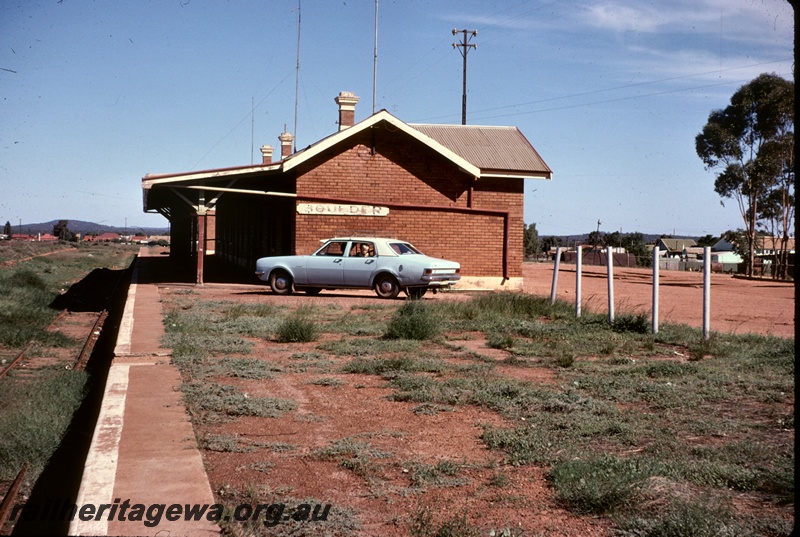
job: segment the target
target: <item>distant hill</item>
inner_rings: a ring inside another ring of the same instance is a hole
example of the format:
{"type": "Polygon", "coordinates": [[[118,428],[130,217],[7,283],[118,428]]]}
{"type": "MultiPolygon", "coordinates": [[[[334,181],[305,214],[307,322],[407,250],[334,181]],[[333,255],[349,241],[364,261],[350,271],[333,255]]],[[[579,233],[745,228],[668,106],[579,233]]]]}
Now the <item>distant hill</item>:
{"type": "MultiPolygon", "coordinates": [[[[77,220],[67,220],[67,226],[70,231],[83,235],[88,234],[117,233],[135,235],[143,233],[147,235],[166,235],[170,229],[164,228],[129,226],[127,229],[123,227],[110,226],[89,222],[77,220]]],[[[38,223],[22,223],[22,233],[30,234],[43,233],[52,233],[53,228],[60,220],[51,220],[53,221],[38,223]]],[[[12,229],[13,233],[19,233],[19,226],[12,223],[12,229]]],[[[0,233],[2,229],[0,226],[0,233]]]]}

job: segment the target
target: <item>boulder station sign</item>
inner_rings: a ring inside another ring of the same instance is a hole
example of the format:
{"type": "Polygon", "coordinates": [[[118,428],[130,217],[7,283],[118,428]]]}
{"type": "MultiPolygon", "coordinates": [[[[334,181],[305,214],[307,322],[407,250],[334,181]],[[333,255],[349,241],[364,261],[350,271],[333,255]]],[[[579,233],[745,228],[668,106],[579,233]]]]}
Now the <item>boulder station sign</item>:
{"type": "Polygon", "coordinates": [[[380,206],[344,204],[306,203],[299,203],[297,206],[297,213],[305,215],[368,216],[374,216],[383,217],[389,215],[389,207],[380,206]]]}

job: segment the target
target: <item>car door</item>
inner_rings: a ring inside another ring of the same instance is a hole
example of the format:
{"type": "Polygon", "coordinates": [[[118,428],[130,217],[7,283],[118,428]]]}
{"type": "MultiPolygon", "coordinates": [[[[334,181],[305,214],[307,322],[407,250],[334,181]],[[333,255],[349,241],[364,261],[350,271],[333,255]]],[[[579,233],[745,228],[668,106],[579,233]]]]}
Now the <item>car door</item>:
{"type": "Polygon", "coordinates": [[[343,260],[343,267],[344,285],[350,287],[363,287],[368,288],[373,274],[377,265],[374,243],[365,241],[355,241],[350,250],[350,255],[343,260]]]}
{"type": "Polygon", "coordinates": [[[326,286],[341,286],[344,284],[343,273],[343,262],[347,245],[347,241],[331,241],[313,255],[309,257],[306,264],[307,280],[307,285],[323,287],[326,286]]]}

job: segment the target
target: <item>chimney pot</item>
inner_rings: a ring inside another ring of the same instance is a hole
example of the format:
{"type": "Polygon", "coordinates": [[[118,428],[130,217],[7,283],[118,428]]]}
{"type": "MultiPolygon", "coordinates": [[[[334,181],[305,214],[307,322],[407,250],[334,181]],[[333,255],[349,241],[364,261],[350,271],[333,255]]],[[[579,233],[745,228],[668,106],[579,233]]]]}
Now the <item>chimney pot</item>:
{"type": "Polygon", "coordinates": [[[346,128],[353,126],[355,122],[355,113],[354,115],[355,106],[360,99],[353,92],[341,91],[334,100],[339,107],[339,129],[340,131],[346,128]]]}
{"type": "Polygon", "coordinates": [[[265,145],[260,148],[262,155],[262,164],[270,164],[272,161],[272,156],[275,148],[269,145],[265,145]]]}
{"type": "Polygon", "coordinates": [[[285,132],[278,136],[281,146],[281,158],[284,159],[292,154],[292,142],[294,141],[294,137],[291,133],[285,132]]]}

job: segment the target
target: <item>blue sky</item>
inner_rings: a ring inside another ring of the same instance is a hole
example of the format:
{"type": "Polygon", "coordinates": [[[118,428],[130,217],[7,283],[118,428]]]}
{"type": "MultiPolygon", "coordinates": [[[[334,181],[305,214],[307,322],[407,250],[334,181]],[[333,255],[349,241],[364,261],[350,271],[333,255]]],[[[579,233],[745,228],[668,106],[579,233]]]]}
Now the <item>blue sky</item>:
{"type": "MultiPolygon", "coordinates": [[[[525,222],[536,223],[541,235],[568,235],[600,230],[688,235],[718,234],[743,225],[734,200],[721,201],[713,189],[714,173],[705,170],[694,149],[694,139],[713,109],[724,108],[737,88],[766,71],[793,78],[793,10],[784,0],[625,0],[603,1],[379,0],[378,55],[376,110],[385,109],[407,123],[461,123],[462,57],[454,47],[453,28],[479,31],[468,57],[468,124],[518,126],[554,171],[553,181],[528,180],[525,187],[525,222]]],[[[118,226],[167,226],[164,217],[142,213],[141,178],[148,173],[165,173],[251,164],[265,143],[277,148],[280,131],[295,129],[298,0],[119,0],[111,2],[80,0],[4,0],[0,10],[0,223],[39,222],[60,218],[95,221],[118,226]]],[[[366,119],[373,110],[374,0],[301,0],[299,102],[296,129],[298,149],[335,132],[338,113],[333,98],[342,90],[361,96],[355,121],[366,119]]]]}

